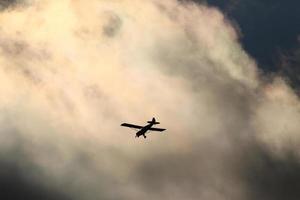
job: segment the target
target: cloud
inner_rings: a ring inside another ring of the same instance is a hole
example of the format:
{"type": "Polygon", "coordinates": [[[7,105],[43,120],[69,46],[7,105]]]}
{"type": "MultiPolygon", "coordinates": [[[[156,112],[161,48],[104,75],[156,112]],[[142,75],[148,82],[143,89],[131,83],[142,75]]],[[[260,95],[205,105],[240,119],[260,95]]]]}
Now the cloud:
{"type": "Polygon", "coordinates": [[[1,160],[0,167],[1,165],[0,176],[1,178],[0,185],[2,189],[0,193],[1,197],[8,199],[29,199],[36,200],[40,199],[55,200],[53,199],[61,200],[65,200],[70,199],[67,194],[64,194],[60,189],[53,185],[45,184],[46,177],[42,176],[39,169],[34,165],[30,165],[25,155],[22,155],[23,152],[19,152],[14,154],[10,153],[9,157],[4,156],[6,155],[1,155],[1,160]],[[30,175],[34,174],[40,178],[44,178],[43,181],[34,180],[30,175]],[[14,158],[11,158],[12,154],[14,158]],[[26,168],[30,168],[27,171],[26,168]]]}
{"type": "Polygon", "coordinates": [[[300,52],[299,47],[291,51],[289,51],[285,53],[281,53],[280,60],[280,61],[278,64],[280,71],[280,72],[282,75],[287,81],[296,91],[299,95],[299,87],[300,83],[299,70],[298,65],[299,67],[300,57],[300,52]]]}
{"type": "Polygon", "coordinates": [[[297,180],[292,177],[298,167],[299,99],[281,77],[266,77],[260,74],[255,63],[240,46],[238,35],[229,20],[217,9],[188,2],[169,0],[162,3],[156,0],[138,1],[79,1],[49,1],[45,0],[22,7],[1,11],[0,19],[3,28],[0,32],[0,92],[2,96],[0,100],[1,159],[3,168],[18,172],[17,176],[3,176],[5,180],[10,178],[17,181],[12,184],[5,183],[14,191],[25,187],[24,195],[47,196],[57,199],[209,199],[272,199],[274,193],[280,197],[290,191],[293,198],[299,194],[294,191],[297,180]],[[145,140],[135,139],[130,130],[123,129],[119,124],[126,121],[141,124],[154,115],[167,130],[166,134],[153,134],[145,140]],[[289,188],[280,193],[278,188],[289,183],[289,188]],[[280,177],[272,186],[273,174],[280,177]],[[281,173],[280,168],[285,168],[287,173],[281,173]],[[12,189],[12,185],[21,185],[12,189]]]}
{"type": "Polygon", "coordinates": [[[18,7],[22,7],[30,5],[30,3],[33,1],[29,0],[0,0],[0,11],[9,10],[17,9],[18,7]]]}
{"type": "Polygon", "coordinates": [[[241,178],[245,179],[246,185],[248,189],[248,199],[274,199],[276,200],[288,198],[291,199],[297,199],[300,195],[297,189],[299,182],[299,169],[300,165],[298,156],[293,152],[289,152],[283,157],[279,157],[269,152],[269,150],[264,147],[260,146],[253,146],[250,151],[244,153],[247,159],[243,159],[241,178]]]}
{"type": "MultiPolygon", "coordinates": [[[[217,0],[206,0],[207,3],[212,6],[216,6],[222,10],[226,15],[237,23],[242,35],[240,39],[243,46],[249,54],[255,58],[259,65],[259,67],[267,72],[279,72],[280,70],[277,65],[280,61],[280,53],[288,51],[297,48],[297,37],[299,34],[300,30],[299,26],[300,16],[297,9],[300,5],[298,1],[290,0],[292,1],[287,1],[273,0],[275,1],[261,0],[257,1],[253,0],[231,0],[227,1],[217,0]]],[[[203,3],[203,0],[193,0],[194,2],[203,3]]]]}

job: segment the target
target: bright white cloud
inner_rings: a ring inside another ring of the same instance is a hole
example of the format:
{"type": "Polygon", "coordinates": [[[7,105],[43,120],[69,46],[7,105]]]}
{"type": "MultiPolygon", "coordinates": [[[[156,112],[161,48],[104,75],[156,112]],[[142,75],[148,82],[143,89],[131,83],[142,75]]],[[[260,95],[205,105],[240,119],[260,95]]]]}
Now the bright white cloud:
{"type": "Polygon", "coordinates": [[[242,161],[245,148],[251,150],[253,144],[262,143],[273,152],[281,153],[290,147],[289,141],[293,141],[292,151],[298,152],[299,112],[299,99],[282,80],[266,83],[259,77],[255,63],[242,49],[233,26],[217,9],[185,2],[148,0],[131,0],[51,1],[45,0],[3,11],[0,16],[1,28],[0,32],[1,124],[1,149],[13,157],[29,162],[43,173],[37,176],[33,170],[24,167],[24,171],[30,171],[35,181],[50,185],[57,184],[63,187],[64,192],[72,194],[74,199],[228,199],[247,199],[247,187],[240,175],[235,173],[237,162],[242,161]],[[118,126],[123,121],[142,123],[153,116],[157,117],[168,130],[164,135],[154,134],[147,140],[136,140],[129,131],[118,126]],[[16,153],[18,147],[24,156],[16,153]]]}

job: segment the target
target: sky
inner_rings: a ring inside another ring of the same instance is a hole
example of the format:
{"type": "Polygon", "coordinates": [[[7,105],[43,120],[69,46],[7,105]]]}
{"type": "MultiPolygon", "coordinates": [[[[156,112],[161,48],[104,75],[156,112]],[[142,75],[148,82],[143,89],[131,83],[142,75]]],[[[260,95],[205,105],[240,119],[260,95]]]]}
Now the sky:
{"type": "MultiPolygon", "coordinates": [[[[258,64],[258,67],[265,72],[273,72],[280,73],[287,78],[293,88],[299,88],[300,80],[299,76],[296,75],[299,74],[299,43],[300,21],[300,16],[298,10],[300,2],[296,0],[290,0],[286,1],[278,0],[263,0],[259,1],[243,0],[231,0],[227,1],[219,0],[209,0],[205,3],[209,5],[218,7],[229,18],[236,23],[241,35],[240,39],[241,44],[248,54],[255,58],[258,64]]],[[[200,2],[196,0],[195,2],[200,2]]]]}
{"type": "Polygon", "coordinates": [[[62,200],[170,199],[211,200],[267,200],[300,199],[300,144],[299,58],[299,15],[296,8],[296,1],[261,1],[233,0],[226,3],[221,1],[135,0],[1,0],[0,5],[0,184],[0,195],[3,199],[62,200]],[[147,138],[135,138],[135,131],[120,126],[124,121],[141,125],[153,117],[161,122],[160,127],[168,129],[162,133],[150,133],[147,138]]]}

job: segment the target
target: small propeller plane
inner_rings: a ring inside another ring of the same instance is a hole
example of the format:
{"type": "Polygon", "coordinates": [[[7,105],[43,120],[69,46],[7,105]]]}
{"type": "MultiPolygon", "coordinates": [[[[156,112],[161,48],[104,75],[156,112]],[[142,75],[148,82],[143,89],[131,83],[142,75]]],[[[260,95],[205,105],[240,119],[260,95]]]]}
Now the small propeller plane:
{"type": "Polygon", "coordinates": [[[161,132],[167,129],[159,128],[154,128],[151,126],[158,124],[160,124],[160,122],[158,122],[154,119],[156,118],[152,118],[152,121],[147,121],[148,124],[144,126],[142,126],[126,123],[122,123],[121,126],[137,129],[139,130],[136,134],[135,138],[136,137],[140,137],[139,136],[143,135],[144,138],[146,138],[146,135],[145,135],[147,131],[157,131],[161,132]]]}

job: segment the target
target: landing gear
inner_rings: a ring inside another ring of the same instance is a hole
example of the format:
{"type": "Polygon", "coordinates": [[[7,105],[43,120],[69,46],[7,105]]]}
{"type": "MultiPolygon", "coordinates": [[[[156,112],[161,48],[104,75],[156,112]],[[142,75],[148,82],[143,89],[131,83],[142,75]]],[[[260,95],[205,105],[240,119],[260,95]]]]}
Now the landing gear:
{"type": "Polygon", "coordinates": [[[146,139],[146,135],[143,135],[145,139],[146,139]]]}

